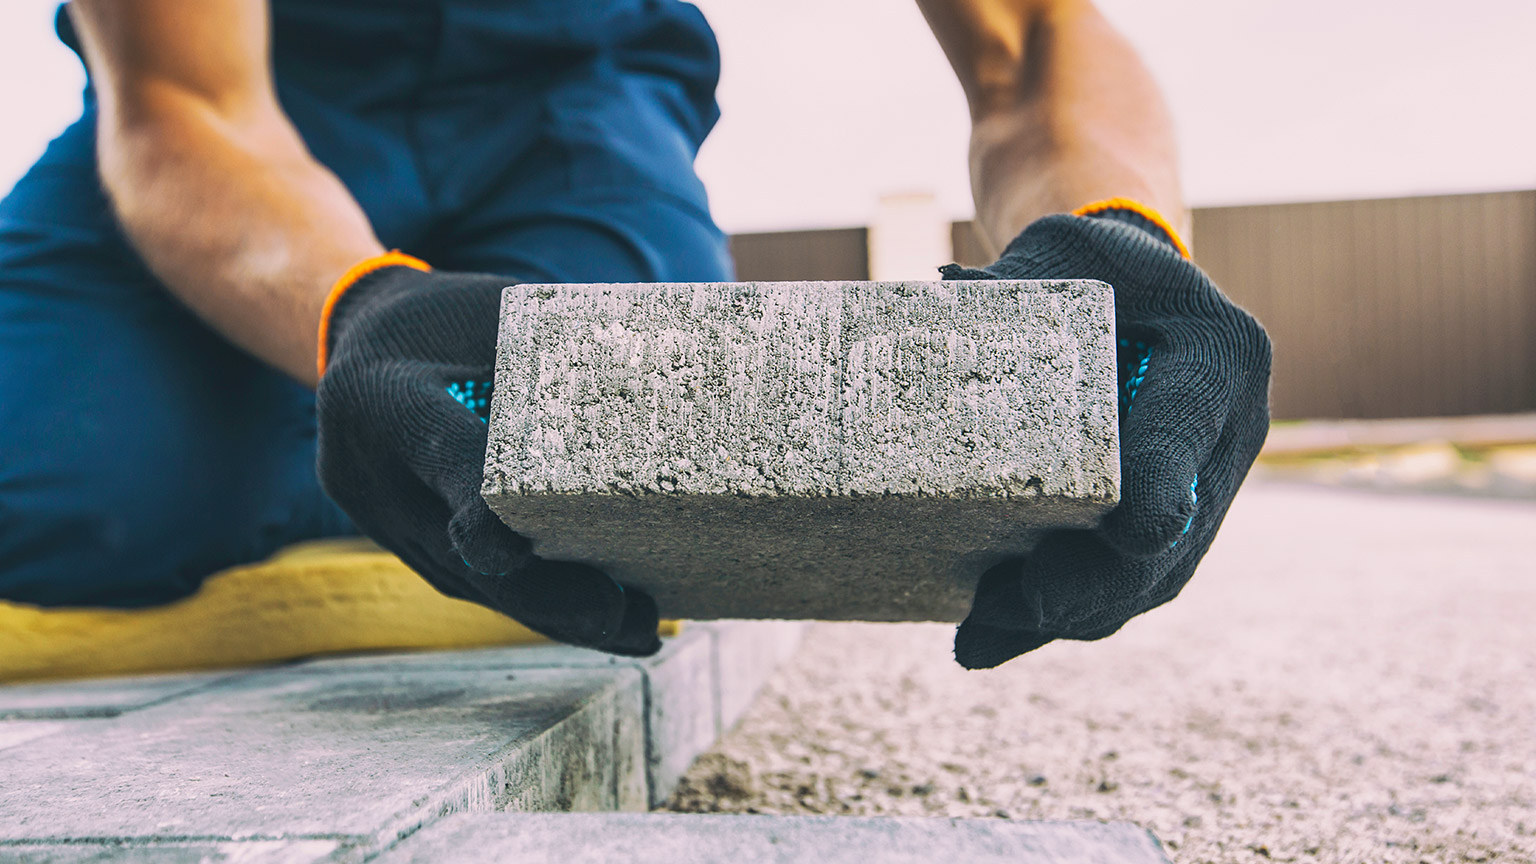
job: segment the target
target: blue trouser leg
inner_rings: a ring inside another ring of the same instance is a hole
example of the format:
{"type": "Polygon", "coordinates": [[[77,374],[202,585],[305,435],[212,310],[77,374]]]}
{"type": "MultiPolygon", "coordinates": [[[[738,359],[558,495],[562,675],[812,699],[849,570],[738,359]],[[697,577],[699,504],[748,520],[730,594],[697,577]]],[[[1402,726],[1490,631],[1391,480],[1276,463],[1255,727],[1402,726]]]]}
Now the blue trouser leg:
{"type": "Polygon", "coordinates": [[[187,594],[211,571],[263,557],[288,542],[350,531],[344,515],[320,493],[313,472],[314,425],[312,393],[233,348],[174,301],[143,268],[112,225],[90,167],[91,120],[87,118],[53,142],[48,153],[0,204],[0,549],[0,598],[39,604],[138,606],[163,602],[187,594]]]}

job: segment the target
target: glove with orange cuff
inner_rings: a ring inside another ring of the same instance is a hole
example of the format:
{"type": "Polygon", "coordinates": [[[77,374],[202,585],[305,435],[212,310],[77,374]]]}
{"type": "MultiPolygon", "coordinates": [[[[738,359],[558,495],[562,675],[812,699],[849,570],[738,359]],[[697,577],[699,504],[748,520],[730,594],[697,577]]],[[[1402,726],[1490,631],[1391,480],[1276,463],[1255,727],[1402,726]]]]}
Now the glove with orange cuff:
{"type": "Polygon", "coordinates": [[[1206,274],[1189,260],[1187,249],[1159,213],[1127,199],[1113,199],[1032,222],[1008,247],[996,263],[980,270],[951,265],[942,269],[946,279],[1097,279],[1113,286],[1119,348],[1121,500],[1097,530],[1050,533],[1028,557],[1002,562],[983,575],[970,613],[956,633],[955,658],[966,668],[990,668],[1058,638],[1092,640],[1111,635],[1132,617],[1172,599],[1186,583],[1210,545],[1235,494],[1267,436],[1271,344],[1259,322],[1225,298],[1206,274]]]}
{"type": "Polygon", "coordinates": [[[443,593],[488,606],[553,639],[618,654],[644,656],[659,650],[655,601],[586,565],[543,560],[532,554],[529,542],[503,525],[480,497],[502,288],[514,280],[492,275],[434,272],[425,263],[397,252],[362,261],[341,278],[327,299],[321,321],[317,401],[319,478],[325,491],[368,536],[399,557],[443,593]]]}

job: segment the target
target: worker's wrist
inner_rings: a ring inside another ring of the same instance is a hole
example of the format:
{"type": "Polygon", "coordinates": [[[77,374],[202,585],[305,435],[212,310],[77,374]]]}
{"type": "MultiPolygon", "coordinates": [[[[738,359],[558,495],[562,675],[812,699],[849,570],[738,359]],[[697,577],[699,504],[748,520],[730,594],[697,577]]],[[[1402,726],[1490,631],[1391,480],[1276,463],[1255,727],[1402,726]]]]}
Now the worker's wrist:
{"type": "Polygon", "coordinates": [[[432,268],[424,261],[396,250],[391,251],[361,260],[347,270],[334,284],[327,295],[321,310],[318,333],[318,343],[316,357],[317,378],[324,376],[330,353],[330,345],[333,335],[332,321],[343,298],[365,279],[387,268],[401,267],[423,272],[430,272],[432,268]]]}
{"type": "Polygon", "coordinates": [[[1107,218],[1133,225],[1174,248],[1186,259],[1192,258],[1189,248],[1165,216],[1156,209],[1129,198],[1115,197],[1086,204],[1072,211],[1071,215],[1084,217],[1107,218]]]}

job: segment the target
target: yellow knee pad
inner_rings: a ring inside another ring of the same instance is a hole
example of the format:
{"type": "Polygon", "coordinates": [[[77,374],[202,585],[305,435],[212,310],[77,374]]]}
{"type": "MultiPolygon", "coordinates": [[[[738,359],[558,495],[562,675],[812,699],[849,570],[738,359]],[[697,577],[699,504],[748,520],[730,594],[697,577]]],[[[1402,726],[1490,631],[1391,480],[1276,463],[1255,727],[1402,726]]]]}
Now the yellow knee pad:
{"type": "MultiPolygon", "coordinates": [[[[163,606],[130,610],[94,608],[44,608],[0,601],[0,682],[226,667],[287,660],[326,653],[386,650],[446,650],[547,641],[544,637],[489,609],[441,595],[394,556],[363,540],[328,540],[295,545],[262,562],[230,568],[209,578],[194,596],[163,606]]],[[[662,622],[662,636],[677,632],[677,622],[662,622]]]]}

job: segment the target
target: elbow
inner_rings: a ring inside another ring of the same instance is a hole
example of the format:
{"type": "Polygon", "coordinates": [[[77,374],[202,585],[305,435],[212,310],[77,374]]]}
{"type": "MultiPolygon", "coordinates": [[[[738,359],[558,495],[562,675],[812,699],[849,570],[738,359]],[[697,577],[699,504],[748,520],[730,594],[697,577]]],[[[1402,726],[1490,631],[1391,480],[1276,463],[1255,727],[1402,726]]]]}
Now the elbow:
{"type": "Polygon", "coordinates": [[[157,93],[139,92],[131,99],[104,100],[98,121],[97,164],[102,183],[121,221],[130,226],[156,188],[177,174],[203,173],[210,167],[252,163],[274,165],[309,157],[300,137],[274,103],[269,109],[231,108],[172,86],[157,93]]]}
{"type": "Polygon", "coordinates": [[[98,120],[96,161],[102,186],[117,218],[130,234],[155,206],[154,201],[156,188],[163,188],[168,174],[174,172],[189,159],[196,159],[197,135],[189,118],[172,115],[152,116],[137,112],[130,118],[104,111],[98,120]]]}

